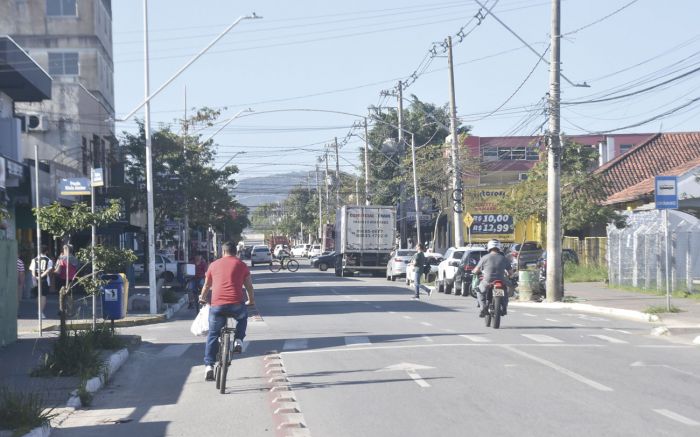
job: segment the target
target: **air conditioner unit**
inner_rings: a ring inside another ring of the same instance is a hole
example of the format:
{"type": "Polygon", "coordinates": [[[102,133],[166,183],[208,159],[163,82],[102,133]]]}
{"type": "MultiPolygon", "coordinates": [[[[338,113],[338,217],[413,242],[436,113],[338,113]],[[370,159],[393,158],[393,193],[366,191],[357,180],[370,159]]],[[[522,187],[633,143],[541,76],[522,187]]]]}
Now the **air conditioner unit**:
{"type": "Polygon", "coordinates": [[[37,114],[25,114],[25,122],[26,130],[29,132],[48,131],[48,117],[37,114]]]}
{"type": "Polygon", "coordinates": [[[519,173],[518,178],[519,181],[524,181],[528,179],[528,173],[519,173]]]}

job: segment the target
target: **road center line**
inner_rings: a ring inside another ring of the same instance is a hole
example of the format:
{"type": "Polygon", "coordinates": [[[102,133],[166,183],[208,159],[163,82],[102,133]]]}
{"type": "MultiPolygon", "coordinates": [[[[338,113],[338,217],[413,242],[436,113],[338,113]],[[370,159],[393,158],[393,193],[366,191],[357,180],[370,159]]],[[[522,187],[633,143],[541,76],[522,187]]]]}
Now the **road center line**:
{"type": "Polygon", "coordinates": [[[613,389],[583,376],[577,373],[567,369],[552,362],[517,349],[511,346],[503,346],[503,348],[536,362],[544,365],[560,373],[600,391],[611,392],[613,389]]]}
{"type": "Polygon", "coordinates": [[[620,329],[606,328],[602,328],[606,331],[615,332],[617,332],[630,335],[632,333],[629,331],[620,329]]]}
{"type": "Polygon", "coordinates": [[[557,323],[561,321],[558,320],[549,318],[544,319],[547,321],[553,322],[557,322],[557,323]]]}
{"type": "Polygon", "coordinates": [[[538,317],[534,314],[528,313],[523,313],[523,315],[530,317],[538,317]]]}
{"type": "Polygon", "coordinates": [[[700,426],[700,422],[691,419],[669,410],[665,409],[653,409],[653,411],[661,415],[673,420],[689,426],[700,426]]]}
{"type": "Polygon", "coordinates": [[[413,318],[410,316],[404,315],[403,318],[408,320],[413,318]]]}

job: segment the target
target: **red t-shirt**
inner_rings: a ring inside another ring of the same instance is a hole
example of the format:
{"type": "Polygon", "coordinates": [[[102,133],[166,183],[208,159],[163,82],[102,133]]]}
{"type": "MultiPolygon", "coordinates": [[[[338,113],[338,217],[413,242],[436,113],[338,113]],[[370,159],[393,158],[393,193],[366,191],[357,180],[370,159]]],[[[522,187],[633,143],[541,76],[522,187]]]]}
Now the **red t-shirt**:
{"type": "Polygon", "coordinates": [[[246,298],[243,289],[243,282],[250,274],[248,266],[238,258],[234,256],[224,256],[210,264],[206,274],[206,279],[211,282],[212,296],[212,306],[218,306],[228,304],[240,304],[245,303],[246,298]]]}

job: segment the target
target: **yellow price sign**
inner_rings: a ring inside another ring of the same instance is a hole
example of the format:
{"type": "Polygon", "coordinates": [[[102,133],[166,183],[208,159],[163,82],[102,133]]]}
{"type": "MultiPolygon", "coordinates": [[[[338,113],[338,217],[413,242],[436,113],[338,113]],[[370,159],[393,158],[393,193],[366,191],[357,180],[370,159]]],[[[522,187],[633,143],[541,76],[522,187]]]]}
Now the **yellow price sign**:
{"type": "Polygon", "coordinates": [[[467,228],[471,227],[472,223],[473,225],[474,220],[473,216],[469,213],[466,213],[464,216],[463,221],[467,228]]]}

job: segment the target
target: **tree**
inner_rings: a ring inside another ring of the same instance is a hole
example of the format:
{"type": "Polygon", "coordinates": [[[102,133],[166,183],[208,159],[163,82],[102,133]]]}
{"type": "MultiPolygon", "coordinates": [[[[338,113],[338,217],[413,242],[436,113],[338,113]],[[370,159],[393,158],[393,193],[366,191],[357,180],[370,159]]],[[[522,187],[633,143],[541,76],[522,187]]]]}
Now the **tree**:
{"type": "MultiPolygon", "coordinates": [[[[594,148],[565,141],[561,162],[562,218],[562,229],[564,233],[582,230],[614,222],[619,226],[624,225],[624,218],[611,207],[600,204],[604,198],[600,178],[590,172],[598,159],[598,152],[594,148]]],[[[527,179],[515,185],[504,202],[505,209],[517,222],[524,222],[533,218],[546,223],[547,211],[547,160],[540,160],[528,173],[527,179]]]]}

